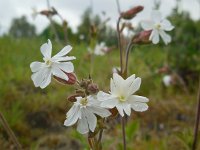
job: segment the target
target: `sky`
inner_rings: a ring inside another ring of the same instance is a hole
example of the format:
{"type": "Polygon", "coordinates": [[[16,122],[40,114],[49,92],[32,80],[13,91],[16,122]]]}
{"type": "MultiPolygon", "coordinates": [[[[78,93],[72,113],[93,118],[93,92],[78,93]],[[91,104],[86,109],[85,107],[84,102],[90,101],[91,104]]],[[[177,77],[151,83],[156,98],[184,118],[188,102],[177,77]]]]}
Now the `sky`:
{"type": "MultiPolygon", "coordinates": [[[[111,26],[115,26],[118,15],[116,0],[49,0],[51,5],[55,7],[60,14],[67,20],[70,27],[76,32],[77,27],[80,23],[81,19],[81,15],[83,14],[84,10],[90,6],[92,6],[94,14],[101,14],[104,10],[107,16],[112,19],[108,22],[111,26]]],[[[23,15],[27,16],[28,21],[35,25],[38,33],[42,31],[50,22],[43,16],[38,16],[34,19],[32,18],[33,8],[39,11],[47,8],[47,0],[0,0],[0,35],[8,31],[11,22],[13,18],[19,17],[23,15]]],[[[124,11],[134,6],[139,5],[144,6],[144,11],[141,12],[133,21],[134,24],[138,24],[140,20],[146,20],[150,18],[150,13],[154,6],[154,0],[119,0],[121,11],[124,11]]],[[[200,19],[200,0],[181,0],[180,11],[184,10],[188,11],[193,19],[196,20],[200,19]]],[[[164,17],[170,14],[171,10],[176,6],[176,0],[161,0],[160,10],[164,17]]],[[[59,19],[56,17],[53,18],[59,22],[59,19]]]]}

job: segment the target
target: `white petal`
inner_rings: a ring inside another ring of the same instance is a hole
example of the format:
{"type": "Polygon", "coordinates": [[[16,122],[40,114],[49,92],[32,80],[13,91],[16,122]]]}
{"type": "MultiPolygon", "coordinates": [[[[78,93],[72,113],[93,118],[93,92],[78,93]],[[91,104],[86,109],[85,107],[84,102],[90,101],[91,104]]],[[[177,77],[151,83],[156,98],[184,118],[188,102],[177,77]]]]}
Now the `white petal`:
{"type": "Polygon", "coordinates": [[[101,107],[110,108],[114,108],[118,103],[118,99],[114,98],[116,99],[109,99],[101,102],[101,107]]]}
{"type": "Polygon", "coordinates": [[[154,22],[156,22],[156,23],[161,21],[162,17],[161,19],[161,13],[159,11],[155,10],[153,10],[151,14],[151,16],[154,22]]]}
{"type": "Polygon", "coordinates": [[[41,68],[45,66],[45,64],[40,62],[32,62],[30,65],[31,70],[32,72],[36,72],[40,70],[41,68]]]}
{"type": "Polygon", "coordinates": [[[170,31],[174,29],[174,27],[169,20],[165,19],[161,22],[161,28],[166,31],[170,31]]]}
{"type": "Polygon", "coordinates": [[[52,44],[50,40],[48,40],[48,43],[43,44],[40,48],[41,52],[45,58],[51,58],[52,48],[52,44]]]}
{"type": "Polygon", "coordinates": [[[64,125],[66,126],[70,126],[76,123],[78,119],[80,116],[80,107],[79,107],[75,105],[73,105],[71,109],[68,111],[66,121],[65,119],[64,125]]]}
{"type": "Polygon", "coordinates": [[[69,80],[68,76],[60,69],[55,65],[52,66],[52,71],[53,75],[57,76],[58,77],[67,81],[69,80]]]}
{"type": "Polygon", "coordinates": [[[131,104],[132,109],[136,111],[142,112],[147,110],[148,109],[148,105],[145,103],[135,102],[131,104]]]}
{"type": "Polygon", "coordinates": [[[116,85],[114,83],[113,79],[111,77],[110,84],[110,90],[113,95],[117,95],[118,91],[116,85]]]}
{"type": "Polygon", "coordinates": [[[167,34],[163,31],[158,32],[160,33],[161,37],[166,45],[171,42],[171,36],[167,34]]]}
{"type": "Polygon", "coordinates": [[[49,85],[51,81],[51,70],[48,70],[48,72],[46,72],[46,74],[44,78],[44,79],[40,85],[40,89],[41,87],[42,89],[49,85]]]}
{"type": "Polygon", "coordinates": [[[141,25],[144,30],[152,30],[154,26],[154,22],[152,21],[143,21],[142,20],[141,25]]]}
{"type": "Polygon", "coordinates": [[[131,105],[129,104],[124,103],[123,105],[123,109],[125,113],[129,116],[130,116],[131,112],[131,105]]]}
{"type": "Polygon", "coordinates": [[[119,104],[119,105],[116,106],[117,109],[119,113],[123,118],[124,115],[123,106],[119,104]]]}
{"type": "Polygon", "coordinates": [[[124,81],[125,83],[124,84],[123,91],[124,95],[123,93],[124,96],[131,95],[128,93],[131,93],[132,94],[130,90],[132,89],[130,88],[133,83],[134,83],[135,79],[135,74],[134,74],[129,77],[124,81]]]}
{"type": "Polygon", "coordinates": [[[141,83],[141,78],[137,77],[132,83],[128,89],[127,90],[127,95],[131,95],[137,91],[138,90],[139,90],[141,83]]]}
{"type": "Polygon", "coordinates": [[[96,128],[97,120],[96,116],[91,112],[89,110],[85,109],[83,109],[85,117],[87,118],[87,120],[89,127],[90,131],[94,132],[95,128],[96,128]]]}
{"type": "Polygon", "coordinates": [[[49,69],[45,67],[43,68],[42,68],[37,72],[34,73],[34,75],[33,73],[31,77],[33,81],[35,86],[38,87],[42,84],[46,77],[47,78],[49,74],[49,69]]]}
{"type": "Polygon", "coordinates": [[[151,40],[153,44],[158,44],[159,40],[159,34],[157,30],[152,30],[151,35],[150,34],[149,40],[151,40]]]}
{"type": "Polygon", "coordinates": [[[63,63],[58,63],[56,64],[59,68],[65,72],[70,73],[71,73],[75,70],[74,69],[73,63],[69,62],[61,62],[63,63]]]}
{"type": "Polygon", "coordinates": [[[42,81],[43,81],[43,77],[42,79],[43,75],[42,77],[43,70],[39,70],[41,71],[36,72],[31,75],[31,79],[33,80],[35,87],[39,87],[42,81]]]}
{"type": "Polygon", "coordinates": [[[89,110],[94,113],[102,117],[107,117],[111,115],[110,111],[109,111],[106,109],[100,107],[96,107],[90,106],[92,107],[88,107],[88,111],[89,110]]]}
{"type": "Polygon", "coordinates": [[[101,100],[100,102],[97,98],[97,95],[89,95],[88,97],[87,95],[88,103],[90,106],[95,106],[99,107],[101,102],[101,100]]]}
{"type": "Polygon", "coordinates": [[[60,57],[61,57],[69,53],[72,49],[73,48],[69,45],[68,45],[64,47],[60,52],[56,54],[53,58],[60,57]]]}
{"type": "MultiPolygon", "coordinates": [[[[116,92],[120,95],[123,94],[124,89],[125,81],[121,76],[116,73],[113,73],[113,83],[116,87],[116,91],[117,90],[116,92]]],[[[115,95],[117,93],[112,93],[112,90],[111,93],[115,95]]]]}
{"type": "Polygon", "coordinates": [[[52,59],[57,62],[60,62],[63,61],[61,62],[66,61],[70,61],[76,59],[76,57],[72,56],[67,56],[63,57],[54,57],[56,58],[53,57],[52,59]]]}
{"type": "Polygon", "coordinates": [[[97,95],[97,99],[100,101],[104,101],[110,99],[112,99],[112,96],[109,94],[102,91],[99,91],[97,95]]]}
{"type": "Polygon", "coordinates": [[[145,97],[136,95],[131,95],[131,97],[130,95],[128,99],[129,103],[139,102],[144,103],[145,103],[149,101],[149,99],[145,97]]]}
{"type": "Polygon", "coordinates": [[[82,116],[80,120],[79,118],[77,129],[77,131],[81,133],[81,134],[85,134],[89,132],[89,129],[87,121],[85,117],[86,116],[82,116]]]}

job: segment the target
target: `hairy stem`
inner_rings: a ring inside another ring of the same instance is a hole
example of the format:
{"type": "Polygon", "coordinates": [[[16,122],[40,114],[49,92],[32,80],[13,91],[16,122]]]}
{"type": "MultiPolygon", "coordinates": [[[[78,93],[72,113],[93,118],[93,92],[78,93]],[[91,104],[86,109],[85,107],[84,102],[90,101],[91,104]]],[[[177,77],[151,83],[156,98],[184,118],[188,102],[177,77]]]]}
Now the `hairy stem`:
{"type": "Polygon", "coordinates": [[[120,52],[120,65],[121,73],[122,75],[123,67],[123,53],[121,39],[121,34],[119,25],[120,23],[121,17],[119,17],[117,23],[117,27],[118,41],[118,45],[120,52]]]}
{"type": "MultiPolygon", "coordinates": [[[[197,146],[198,134],[199,125],[200,119],[200,82],[199,80],[199,85],[198,96],[197,100],[198,100],[197,110],[196,119],[194,130],[194,137],[193,141],[192,150],[196,150],[197,146]]],[[[200,78],[199,79],[200,81],[200,78]]]]}
{"type": "Polygon", "coordinates": [[[129,53],[133,45],[132,43],[132,39],[128,44],[127,48],[126,49],[125,63],[125,68],[123,72],[123,75],[126,76],[127,76],[128,67],[129,53]]]}
{"type": "Polygon", "coordinates": [[[125,126],[125,117],[122,117],[121,120],[122,127],[123,141],[123,149],[126,150],[126,139],[125,126]]]}
{"type": "Polygon", "coordinates": [[[14,133],[9,126],[6,120],[1,112],[0,113],[0,121],[2,124],[7,133],[15,145],[17,149],[18,150],[22,150],[21,146],[16,137],[14,133]]]}

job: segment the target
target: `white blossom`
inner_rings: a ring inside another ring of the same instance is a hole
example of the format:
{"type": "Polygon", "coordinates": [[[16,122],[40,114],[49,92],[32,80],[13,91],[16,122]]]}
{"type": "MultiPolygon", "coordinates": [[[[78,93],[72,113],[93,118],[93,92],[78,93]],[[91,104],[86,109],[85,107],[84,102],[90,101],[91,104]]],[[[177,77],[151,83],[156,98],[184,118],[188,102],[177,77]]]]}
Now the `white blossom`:
{"type": "Polygon", "coordinates": [[[78,122],[77,129],[77,131],[81,133],[81,134],[85,134],[89,132],[89,131],[94,132],[95,129],[97,124],[97,117],[94,115],[97,115],[103,117],[107,117],[111,115],[111,114],[107,109],[100,107],[100,100],[99,102],[96,98],[96,96],[89,96],[84,98],[80,97],[76,97],[77,100],[71,108],[67,113],[66,115],[66,119],[64,123],[65,126],[69,126],[73,125],[77,122],[78,122]]]}
{"type": "Polygon", "coordinates": [[[108,50],[108,48],[105,43],[106,42],[101,42],[100,44],[96,44],[95,48],[94,49],[94,50],[89,47],[88,50],[89,53],[93,53],[95,55],[101,56],[105,55],[108,50]]]}
{"type": "Polygon", "coordinates": [[[51,57],[52,53],[52,45],[50,40],[47,41],[49,42],[44,44],[40,47],[41,53],[42,53],[44,62],[40,62],[36,61],[37,62],[32,62],[30,65],[31,70],[33,73],[31,77],[36,87],[44,88],[48,85],[50,84],[52,75],[56,76],[67,81],[69,80],[68,76],[63,72],[70,73],[71,73],[74,71],[74,67],[71,61],[70,63],[70,59],[71,60],[77,59],[73,56],[65,56],[71,51],[72,47],[70,45],[66,46],[58,53],[55,56],[51,57]]]}
{"type": "Polygon", "coordinates": [[[165,75],[163,78],[163,82],[166,87],[169,87],[172,83],[172,79],[171,75],[165,75]]]}
{"type": "Polygon", "coordinates": [[[158,43],[160,38],[159,37],[160,35],[163,40],[165,44],[167,44],[171,42],[171,36],[166,33],[165,31],[170,31],[174,29],[174,27],[169,20],[165,19],[164,20],[161,16],[161,13],[159,11],[155,10],[151,13],[152,20],[147,21],[143,21],[141,24],[142,28],[145,30],[152,30],[151,34],[149,38],[153,43],[153,44],[157,44],[158,43]]]}
{"type": "Polygon", "coordinates": [[[149,101],[148,98],[136,95],[132,95],[140,88],[141,80],[142,79],[138,77],[136,78],[135,79],[135,75],[132,75],[125,80],[119,75],[116,73],[113,74],[113,80],[111,77],[110,86],[110,94],[100,91],[97,95],[98,100],[101,101],[101,106],[107,108],[112,108],[116,107],[116,108],[121,116],[123,117],[124,115],[124,111],[129,117],[131,113],[131,109],[141,112],[145,111],[148,109],[148,105],[146,103],[149,101]]]}

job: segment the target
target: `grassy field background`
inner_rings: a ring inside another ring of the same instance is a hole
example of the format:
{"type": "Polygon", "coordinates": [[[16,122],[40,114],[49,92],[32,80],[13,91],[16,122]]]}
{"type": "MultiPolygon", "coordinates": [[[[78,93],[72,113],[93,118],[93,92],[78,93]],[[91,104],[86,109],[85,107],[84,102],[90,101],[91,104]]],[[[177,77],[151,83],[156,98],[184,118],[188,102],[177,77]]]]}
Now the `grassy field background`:
{"type": "MultiPolygon", "coordinates": [[[[30,63],[37,60],[42,60],[42,56],[39,49],[42,44],[47,40],[39,39],[22,39],[18,40],[4,37],[6,38],[0,38],[0,110],[4,115],[22,145],[24,149],[30,150],[60,149],[87,149],[87,141],[85,137],[79,134],[76,130],[71,127],[67,128],[62,125],[65,119],[65,114],[72,104],[67,101],[67,97],[73,92],[73,87],[61,85],[54,80],[45,90],[34,87],[31,77],[30,63]]],[[[142,78],[142,83],[141,88],[137,94],[146,96],[150,99],[148,111],[141,113],[134,113],[128,120],[127,129],[128,149],[133,150],[188,150],[191,148],[196,107],[196,96],[198,84],[194,84],[193,91],[185,93],[180,86],[173,86],[165,89],[162,84],[162,79],[163,75],[157,73],[157,70],[165,64],[166,60],[168,46],[162,49],[158,46],[141,46],[134,49],[131,53],[129,65],[129,75],[134,74],[142,78]]],[[[109,81],[112,75],[112,66],[119,66],[119,55],[116,49],[104,56],[96,56],[94,60],[92,78],[99,86],[101,90],[108,91],[109,87],[109,81]]],[[[78,57],[74,62],[75,67],[75,71],[79,79],[88,77],[90,68],[90,60],[87,54],[87,46],[81,42],[80,44],[72,43],[73,51],[69,54],[78,57]]],[[[105,132],[103,139],[103,149],[115,150],[122,149],[122,137],[119,120],[117,119],[108,122],[108,128],[105,132]],[[113,128],[116,124],[117,128],[113,128]]],[[[4,129],[0,125],[0,144],[2,149],[13,149],[12,143],[9,139],[4,129]]],[[[53,54],[57,53],[63,46],[53,41],[53,54]]]]}

